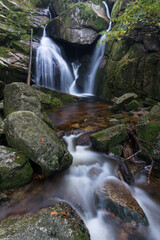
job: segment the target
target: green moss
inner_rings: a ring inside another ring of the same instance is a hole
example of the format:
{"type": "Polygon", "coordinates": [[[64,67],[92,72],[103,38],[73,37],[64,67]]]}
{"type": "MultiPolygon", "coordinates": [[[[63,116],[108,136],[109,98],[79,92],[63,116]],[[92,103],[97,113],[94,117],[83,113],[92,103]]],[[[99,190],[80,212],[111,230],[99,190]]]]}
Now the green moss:
{"type": "Polygon", "coordinates": [[[122,151],[123,149],[122,145],[117,145],[109,149],[109,152],[113,153],[114,155],[121,156],[122,155],[122,151]]]}
{"type": "Polygon", "coordinates": [[[137,101],[136,100],[132,100],[130,103],[126,104],[125,108],[127,111],[136,110],[137,110],[139,105],[137,101]]]}

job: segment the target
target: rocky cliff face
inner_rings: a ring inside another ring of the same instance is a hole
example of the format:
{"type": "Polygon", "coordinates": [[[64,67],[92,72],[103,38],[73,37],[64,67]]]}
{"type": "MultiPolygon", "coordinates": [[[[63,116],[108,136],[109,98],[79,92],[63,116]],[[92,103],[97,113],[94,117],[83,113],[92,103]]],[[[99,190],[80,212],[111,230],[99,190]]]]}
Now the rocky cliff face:
{"type": "MultiPolygon", "coordinates": [[[[119,41],[115,40],[107,42],[106,47],[106,52],[103,61],[106,64],[101,64],[99,70],[97,74],[96,87],[97,94],[104,98],[111,98],[114,96],[119,96],[127,92],[131,91],[137,93],[141,96],[159,97],[160,95],[160,36],[158,32],[154,34],[150,34],[149,29],[141,24],[135,27],[135,29],[130,36],[123,39],[119,41]]],[[[127,1],[124,0],[120,2],[117,0],[114,5],[111,17],[115,18],[125,10],[127,1]]],[[[116,25],[112,28],[116,29],[118,26],[116,25]]]]}
{"type": "Polygon", "coordinates": [[[0,3],[0,32],[1,36],[0,41],[1,48],[0,49],[0,69],[1,73],[0,80],[4,81],[5,83],[9,83],[15,81],[26,81],[29,57],[29,51],[30,37],[31,27],[34,31],[34,34],[41,35],[43,30],[43,26],[47,23],[48,19],[46,12],[42,9],[37,9],[36,5],[37,6],[42,7],[47,5],[48,0],[37,1],[39,0],[26,1],[22,1],[18,0],[14,1],[6,0],[2,0],[0,3]]]}

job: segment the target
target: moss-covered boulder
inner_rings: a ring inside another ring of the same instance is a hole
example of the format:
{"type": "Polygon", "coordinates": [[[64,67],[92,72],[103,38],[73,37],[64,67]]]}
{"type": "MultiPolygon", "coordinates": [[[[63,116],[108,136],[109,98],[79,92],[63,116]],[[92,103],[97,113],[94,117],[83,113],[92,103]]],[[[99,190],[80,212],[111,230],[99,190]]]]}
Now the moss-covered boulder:
{"type": "Polygon", "coordinates": [[[125,93],[125,94],[118,98],[114,104],[112,108],[113,111],[120,111],[125,109],[127,104],[132,101],[132,100],[137,98],[138,96],[134,93],[125,93]]]}
{"type": "Polygon", "coordinates": [[[99,32],[107,28],[108,24],[106,14],[103,9],[98,5],[87,3],[80,2],[76,4],[75,4],[55,18],[48,24],[46,29],[47,33],[50,37],[55,38],[61,39],[75,44],[91,44],[96,38],[99,34],[99,32]]]}
{"type": "Polygon", "coordinates": [[[100,151],[107,152],[117,145],[122,143],[125,139],[126,135],[127,137],[127,132],[124,124],[119,124],[114,126],[97,132],[90,135],[90,137],[93,147],[100,151]]]}
{"type": "Polygon", "coordinates": [[[3,99],[3,93],[5,86],[5,85],[1,80],[0,83],[0,100],[3,99]]]}
{"type": "MultiPolygon", "coordinates": [[[[139,138],[144,140],[148,143],[151,145],[149,145],[144,142],[142,142],[142,144],[148,151],[154,160],[159,160],[160,162],[160,118],[159,120],[160,112],[160,105],[155,105],[151,110],[149,114],[145,115],[141,118],[136,126],[136,131],[139,138]]],[[[146,157],[149,157],[143,152],[142,151],[142,155],[146,157]]]]}
{"type": "Polygon", "coordinates": [[[14,149],[9,148],[5,146],[0,146],[0,190],[21,186],[27,183],[32,179],[33,171],[30,164],[28,159],[25,155],[20,152],[19,152],[14,149]]]}
{"type": "Polygon", "coordinates": [[[57,171],[64,169],[70,166],[72,162],[72,157],[68,151],[65,146],[61,141],[54,130],[53,130],[45,123],[34,113],[29,111],[17,111],[19,112],[14,112],[8,115],[5,120],[5,132],[7,140],[9,145],[21,151],[30,159],[40,166],[44,174],[48,176],[52,174],[57,171]]]}
{"type": "Polygon", "coordinates": [[[115,217],[117,217],[124,223],[131,223],[131,224],[135,223],[134,227],[138,227],[140,225],[148,225],[148,222],[146,217],[143,211],[139,205],[136,201],[132,196],[130,192],[122,182],[117,179],[108,179],[105,183],[103,187],[103,191],[96,191],[100,193],[97,195],[98,199],[99,207],[104,209],[105,208],[108,212],[112,213],[115,217]]]}
{"type": "Polygon", "coordinates": [[[138,109],[139,105],[137,101],[136,100],[132,100],[132,101],[127,104],[126,103],[125,109],[128,111],[136,110],[135,111],[138,109]]]}
{"type": "Polygon", "coordinates": [[[31,87],[24,83],[22,83],[14,82],[14,83],[7,85],[6,86],[4,92],[4,112],[5,116],[6,116],[11,113],[16,111],[20,111],[24,110],[27,111],[31,111],[33,112],[44,121],[51,127],[53,128],[53,126],[47,115],[43,110],[41,104],[41,103],[35,92],[31,87]]]}
{"type": "Polygon", "coordinates": [[[11,217],[6,220],[0,223],[0,239],[11,239],[9,240],[18,239],[16,240],[25,239],[32,239],[36,240],[43,239],[49,240],[53,239],[58,240],[89,240],[90,238],[88,231],[84,224],[82,220],[72,208],[66,203],[60,202],[49,208],[40,210],[39,212],[33,215],[29,215],[16,217],[11,217]],[[14,231],[9,230],[14,228],[14,231]]]}

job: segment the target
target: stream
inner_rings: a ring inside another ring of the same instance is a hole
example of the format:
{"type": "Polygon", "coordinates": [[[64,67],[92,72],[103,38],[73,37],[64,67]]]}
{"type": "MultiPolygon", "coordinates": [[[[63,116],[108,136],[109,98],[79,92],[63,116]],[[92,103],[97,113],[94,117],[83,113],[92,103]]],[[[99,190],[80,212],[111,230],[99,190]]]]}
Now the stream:
{"type": "MultiPolygon", "coordinates": [[[[0,218],[4,219],[9,216],[15,214],[33,213],[44,207],[53,206],[56,202],[65,201],[71,205],[83,219],[90,232],[91,240],[121,240],[134,239],[159,240],[160,232],[160,205],[155,196],[152,199],[152,193],[147,193],[144,189],[146,178],[142,173],[136,178],[135,185],[131,188],[125,183],[123,183],[124,187],[128,189],[139,204],[145,213],[149,222],[149,227],[135,229],[130,232],[126,226],[116,220],[103,206],[103,198],[100,193],[97,196],[97,192],[103,192],[105,182],[112,182],[117,185],[122,183],[117,176],[118,162],[116,158],[99,152],[93,151],[90,143],[88,142],[82,145],[77,145],[79,138],[86,130],[82,123],[90,122],[99,115],[100,121],[95,127],[96,130],[99,126],[100,129],[102,125],[109,123],[110,112],[106,110],[108,105],[99,102],[87,101],[79,101],[81,102],[72,103],[62,106],[56,108],[56,111],[49,111],[48,114],[55,125],[57,131],[63,131],[68,125],[68,131],[72,124],[73,125],[78,124],[82,131],[78,131],[72,128],[72,132],[64,134],[63,140],[65,141],[69,150],[73,157],[73,164],[66,170],[56,174],[52,177],[48,179],[38,179],[33,181],[29,184],[19,188],[15,192],[11,193],[10,198],[6,202],[2,202],[0,206],[0,218]]],[[[152,190],[155,194],[155,189],[152,190]]]]}

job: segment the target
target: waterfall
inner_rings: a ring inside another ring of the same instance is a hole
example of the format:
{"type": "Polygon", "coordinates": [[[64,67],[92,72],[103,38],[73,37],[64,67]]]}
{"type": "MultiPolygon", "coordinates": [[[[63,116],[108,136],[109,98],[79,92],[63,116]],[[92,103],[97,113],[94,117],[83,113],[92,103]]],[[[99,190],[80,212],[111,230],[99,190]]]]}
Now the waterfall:
{"type": "MultiPolygon", "coordinates": [[[[86,94],[93,94],[94,92],[94,82],[97,70],[100,63],[104,55],[105,47],[105,45],[107,34],[103,34],[105,35],[102,35],[96,46],[92,56],[91,64],[90,65],[90,69],[87,75],[88,75],[88,78],[85,85],[85,90],[84,90],[86,94]]],[[[107,28],[107,32],[109,32],[111,28],[111,24],[112,24],[110,15],[109,10],[107,3],[103,1],[102,3],[105,5],[106,10],[106,14],[109,20],[110,20],[108,30],[107,28]]]]}
{"type": "MultiPolygon", "coordinates": [[[[37,50],[36,59],[36,85],[38,85],[53,89],[58,90],[76,95],[84,96],[89,95],[93,95],[94,89],[94,81],[97,69],[104,55],[105,48],[106,34],[102,36],[97,44],[93,53],[92,58],[90,65],[90,69],[85,80],[84,93],[79,94],[77,85],[78,71],[81,64],[78,60],[72,63],[73,75],[68,65],[64,59],[62,55],[61,50],[57,44],[50,38],[46,35],[46,31],[44,27],[43,35],[40,44],[37,50]]],[[[109,10],[107,4],[103,0],[103,4],[105,5],[107,17],[111,19],[110,17],[109,10]]],[[[49,8],[46,9],[51,21],[52,16],[49,11],[49,8]]],[[[107,32],[111,29],[111,20],[110,21],[109,26],[107,32]]]]}
{"type": "Polygon", "coordinates": [[[61,51],[57,44],[51,39],[47,37],[46,32],[44,27],[44,29],[43,36],[40,42],[40,45],[37,50],[36,61],[36,85],[40,85],[45,87],[62,91],[67,92],[69,92],[69,88],[74,80],[71,72],[68,65],[63,58],[62,55],[61,51]]]}
{"type": "Polygon", "coordinates": [[[78,60],[74,62],[72,62],[72,67],[74,76],[74,80],[69,89],[69,92],[74,95],[77,95],[78,93],[78,91],[76,85],[76,80],[77,80],[79,76],[78,72],[79,68],[81,65],[81,64],[78,60]]]}

